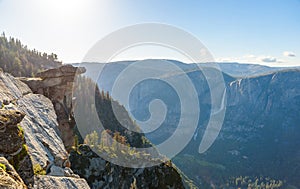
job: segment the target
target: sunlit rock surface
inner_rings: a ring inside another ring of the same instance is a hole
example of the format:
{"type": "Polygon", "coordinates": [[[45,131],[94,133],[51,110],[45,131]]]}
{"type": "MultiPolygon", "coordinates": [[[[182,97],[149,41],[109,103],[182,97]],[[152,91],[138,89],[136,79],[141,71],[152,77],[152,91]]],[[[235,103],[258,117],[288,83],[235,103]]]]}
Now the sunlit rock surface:
{"type": "MultiPolygon", "coordinates": [[[[16,169],[26,185],[30,187],[37,186],[34,182],[33,167],[38,164],[43,169],[48,169],[52,166],[61,167],[64,171],[69,169],[65,167],[68,163],[68,154],[65,148],[59,132],[56,113],[52,103],[48,98],[40,94],[33,94],[31,90],[26,84],[6,73],[0,72],[0,102],[1,106],[0,115],[1,120],[0,129],[1,140],[0,141],[0,155],[8,158],[8,159],[16,169]],[[5,136],[10,138],[5,141],[5,136]]],[[[68,174],[64,172],[64,174],[54,179],[46,175],[44,179],[47,180],[55,180],[55,183],[63,188],[68,188],[68,183],[72,183],[73,188],[81,188],[82,185],[86,184],[85,180],[76,178],[79,177],[72,173],[68,174]]],[[[54,186],[50,182],[44,182],[48,189],[54,186]]]]}

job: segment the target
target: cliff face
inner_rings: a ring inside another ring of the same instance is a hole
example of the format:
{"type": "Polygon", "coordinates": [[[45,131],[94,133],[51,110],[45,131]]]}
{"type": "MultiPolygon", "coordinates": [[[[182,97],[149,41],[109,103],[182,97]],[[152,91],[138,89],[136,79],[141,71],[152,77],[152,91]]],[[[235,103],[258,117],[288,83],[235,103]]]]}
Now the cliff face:
{"type": "Polygon", "coordinates": [[[42,95],[37,94],[33,94],[28,86],[17,79],[8,74],[1,72],[0,75],[1,80],[0,85],[0,96],[2,100],[3,108],[13,110],[18,110],[22,112],[26,115],[20,124],[24,131],[25,139],[27,143],[29,152],[32,154],[32,159],[34,163],[38,163],[42,166],[45,166],[47,161],[53,162],[56,157],[67,158],[67,153],[60,139],[57,127],[56,115],[52,104],[50,100],[42,95]]]}
{"type": "MultiPolygon", "coordinates": [[[[39,183],[45,180],[53,178],[47,175],[43,176],[44,179],[40,180],[38,175],[33,176],[33,167],[39,167],[43,170],[48,170],[49,174],[55,170],[59,170],[61,174],[56,174],[57,178],[54,179],[58,181],[62,177],[60,185],[67,189],[68,183],[72,183],[73,188],[81,188],[83,182],[87,188],[88,186],[84,179],[72,178],[76,176],[66,167],[68,164],[68,154],[59,135],[57,118],[51,101],[43,95],[37,94],[33,94],[31,90],[26,84],[6,73],[0,72],[0,102],[1,106],[0,117],[1,118],[0,131],[1,138],[0,145],[0,155],[6,158],[16,170],[28,187],[34,187],[38,188],[39,183]]],[[[51,188],[51,182],[48,182],[48,188],[51,188]]]]}
{"type": "Polygon", "coordinates": [[[70,65],[65,65],[55,69],[50,69],[43,72],[38,73],[36,78],[21,78],[21,80],[27,84],[31,89],[35,93],[41,94],[49,98],[53,104],[57,116],[58,124],[58,128],[65,146],[69,150],[74,143],[74,135],[73,131],[75,124],[74,120],[72,116],[72,90],[74,78],[75,74],[80,74],[85,72],[85,68],[76,68],[70,65]]]}

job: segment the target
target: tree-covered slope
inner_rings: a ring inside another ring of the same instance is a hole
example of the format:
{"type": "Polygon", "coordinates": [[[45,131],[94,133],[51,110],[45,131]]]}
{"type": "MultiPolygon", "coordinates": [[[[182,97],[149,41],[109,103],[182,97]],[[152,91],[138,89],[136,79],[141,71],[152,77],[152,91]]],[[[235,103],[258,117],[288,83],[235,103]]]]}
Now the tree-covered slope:
{"type": "Polygon", "coordinates": [[[88,182],[91,188],[179,188],[184,188],[183,183],[184,179],[170,161],[161,155],[155,150],[146,150],[152,147],[152,145],[143,133],[134,132],[125,128],[115,114],[121,115],[121,122],[126,122],[127,127],[135,130],[139,130],[139,126],[131,119],[126,109],[111,97],[108,92],[100,91],[91,79],[84,77],[78,77],[75,95],[74,113],[76,124],[75,130],[78,138],[75,143],[74,148],[70,154],[71,167],[74,172],[85,178],[88,182]],[[143,166],[150,162],[156,164],[153,166],[143,166]],[[125,166],[113,163],[121,161],[125,166]],[[103,128],[100,128],[100,123],[97,119],[98,116],[103,128]],[[93,109],[96,109],[96,115],[93,115],[93,109]],[[93,98],[95,99],[94,103],[89,104],[93,98]],[[134,168],[137,164],[141,167],[134,168]]]}
{"type": "Polygon", "coordinates": [[[30,77],[35,75],[39,71],[51,68],[60,66],[62,64],[57,60],[57,55],[53,53],[49,54],[40,52],[34,49],[30,50],[26,45],[22,44],[20,40],[11,37],[7,38],[4,33],[0,37],[0,68],[2,68],[4,72],[10,73],[14,76],[21,77],[19,76],[26,77],[30,77]]]}

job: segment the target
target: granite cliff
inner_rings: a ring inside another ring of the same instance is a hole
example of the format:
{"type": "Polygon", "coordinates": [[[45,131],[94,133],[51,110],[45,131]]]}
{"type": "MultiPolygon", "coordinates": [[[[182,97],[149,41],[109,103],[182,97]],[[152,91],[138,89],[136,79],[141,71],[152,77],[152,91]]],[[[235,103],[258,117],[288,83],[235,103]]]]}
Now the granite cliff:
{"type": "MultiPolygon", "coordinates": [[[[0,126],[0,133],[1,137],[0,144],[0,154],[3,158],[5,166],[10,168],[13,167],[15,171],[5,172],[4,167],[1,171],[0,180],[11,180],[7,187],[28,188],[67,188],[161,188],[184,188],[181,176],[173,166],[171,162],[167,163],[162,163],[156,167],[140,169],[131,169],[118,166],[106,161],[100,157],[86,145],[79,145],[74,151],[74,142],[76,128],[76,124],[73,117],[73,104],[74,99],[72,95],[73,80],[76,73],[80,74],[85,72],[85,68],[76,68],[69,65],[65,65],[59,68],[47,70],[38,74],[36,78],[15,78],[9,74],[0,71],[0,101],[2,105],[0,112],[1,123],[0,126]],[[14,177],[9,174],[19,175],[19,177],[14,177]]],[[[130,134],[125,136],[131,144],[141,145],[138,141],[145,140],[138,135],[130,134]]],[[[107,128],[117,132],[116,126],[112,124],[107,124],[107,128]]],[[[106,115],[111,115],[110,109],[100,110],[106,115]]]]}
{"type": "Polygon", "coordinates": [[[63,144],[58,128],[57,117],[52,102],[44,96],[39,94],[33,94],[30,88],[24,83],[10,75],[1,71],[0,74],[0,101],[1,105],[0,116],[1,121],[0,128],[1,141],[0,154],[7,170],[2,169],[0,176],[1,184],[7,188],[38,188],[52,188],[54,183],[63,188],[88,188],[86,181],[73,173],[68,164],[68,153],[63,144]],[[8,180],[10,184],[5,186],[8,180]],[[18,174],[22,180],[19,179],[18,174]]]}
{"type": "Polygon", "coordinates": [[[43,72],[39,72],[35,78],[19,78],[29,86],[34,93],[41,94],[49,98],[53,104],[57,117],[58,124],[58,128],[60,131],[62,139],[66,148],[69,149],[71,148],[74,142],[74,135],[73,131],[75,124],[74,119],[72,115],[72,90],[74,78],[76,74],[80,74],[85,72],[85,68],[76,68],[70,65],[65,65],[58,68],[52,69],[47,70],[43,72]]]}

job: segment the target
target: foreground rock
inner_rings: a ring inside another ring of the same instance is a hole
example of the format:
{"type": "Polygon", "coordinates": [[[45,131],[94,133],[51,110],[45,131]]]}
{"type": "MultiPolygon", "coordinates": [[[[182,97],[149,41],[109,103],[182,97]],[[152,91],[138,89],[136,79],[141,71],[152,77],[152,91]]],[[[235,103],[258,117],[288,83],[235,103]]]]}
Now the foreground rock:
{"type": "Polygon", "coordinates": [[[15,155],[13,154],[21,150],[22,146],[24,143],[24,139],[22,131],[19,129],[17,124],[20,123],[23,118],[24,118],[25,114],[18,111],[12,110],[8,110],[0,109],[0,143],[2,144],[0,147],[0,152],[10,155],[15,155]]]}
{"type": "Polygon", "coordinates": [[[26,115],[20,123],[20,126],[23,128],[24,132],[25,139],[27,143],[29,153],[34,164],[39,164],[43,167],[46,166],[47,161],[50,162],[54,162],[55,159],[67,159],[68,154],[65,148],[59,135],[58,126],[56,119],[57,118],[51,101],[43,95],[36,94],[32,94],[32,92],[28,86],[17,79],[6,73],[0,72],[0,101],[3,105],[3,109],[12,110],[17,110],[22,112],[26,115]]]}
{"type": "Polygon", "coordinates": [[[9,163],[4,157],[0,157],[0,188],[3,189],[27,189],[27,187],[16,171],[13,166],[9,164],[9,163]]]}
{"type": "Polygon", "coordinates": [[[19,111],[14,110],[10,110],[0,109],[0,148],[0,154],[6,158],[7,158],[9,162],[13,165],[18,173],[26,184],[26,185],[31,186],[33,185],[33,169],[32,162],[29,156],[27,147],[24,136],[24,132],[22,128],[17,125],[22,121],[23,117],[24,119],[25,114],[19,111]]]}
{"type": "Polygon", "coordinates": [[[45,189],[54,188],[65,189],[63,188],[70,189],[87,189],[90,187],[84,179],[68,178],[64,177],[46,176],[36,176],[35,179],[35,185],[34,187],[38,189],[45,189]]]}

